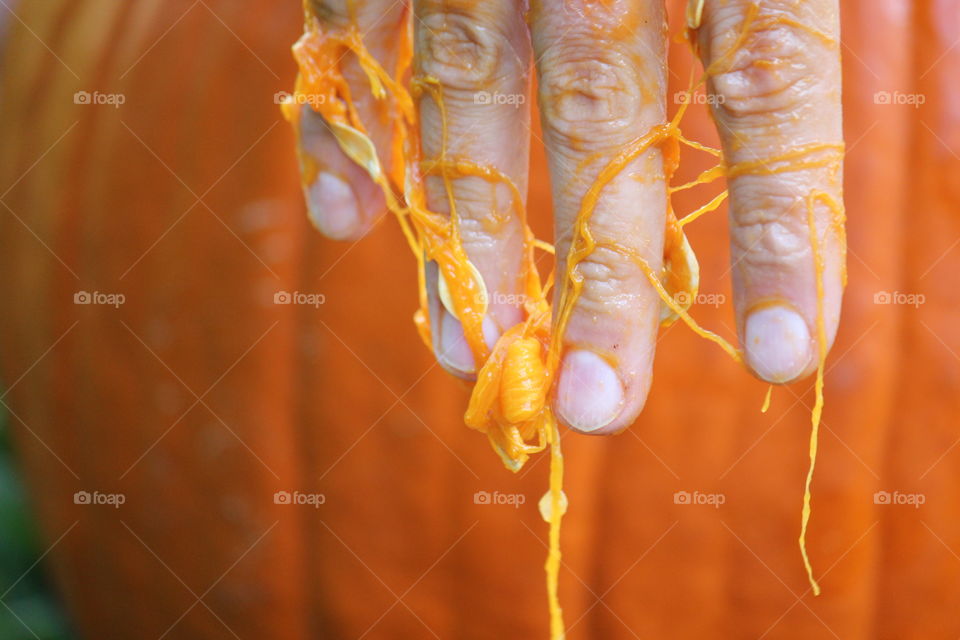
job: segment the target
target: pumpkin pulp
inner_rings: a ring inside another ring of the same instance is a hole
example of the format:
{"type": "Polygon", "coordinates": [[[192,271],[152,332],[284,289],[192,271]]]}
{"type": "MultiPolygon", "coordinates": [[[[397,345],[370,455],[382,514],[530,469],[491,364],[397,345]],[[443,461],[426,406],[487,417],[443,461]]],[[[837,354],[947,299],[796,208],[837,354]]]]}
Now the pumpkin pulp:
{"type": "MultiPolygon", "coordinates": [[[[662,298],[661,324],[670,324],[679,318],[697,334],[719,345],[734,361],[743,362],[742,352],[718,335],[700,326],[687,312],[697,294],[699,276],[695,258],[683,232],[685,226],[719,207],[727,197],[727,190],[679,220],[672,206],[672,194],[726,177],[826,167],[838,176],[843,156],[843,145],[817,144],[791,150],[777,157],[727,166],[721,152],[685,138],[679,126],[691,100],[684,101],[671,121],[658,125],[622,149],[602,169],[582,200],[563,273],[556,277],[558,302],[554,314],[548,297],[556,276],[552,273],[543,281],[534,261],[536,250],[553,252],[553,246],[536,238],[527,223],[524,198],[512,181],[495,168],[478,165],[467,159],[446,156],[446,121],[441,84],[433,77],[411,77],[412,21],[408,6],[396,66],[390,73],[370,54],[355,23],[333,29],[321,24],[305,0],[306,31],[292,50],[300,69],[294,93],[281,107],[299,136],[301,105],[307,104],[328,123],[344,153],[365,169],[383,192],[387,205],[403,231],[418,266],[418,308],[413,317],[423,342],[432,349],[425,270],[429,261],[436,264],[450,302],[479,368],[464,419],[467,426],[484,433],[507,468],[517,472],[533,454],[550,448],[549,490],[540,502],[541,515],[549,524],[549,549],[545,567],[552,639],[565,637],[558,590],[561,521],[567,506],[562,490],[563,463],[558,424],[548,400],[562,357],[562,337],[584,282],[577,266],[599,246],[617,252],[635,264],[662,298]],[[480,177],[494,184],[506,184],[512,196],[512,209],[523,228],[523,321],[506,331],[490,349],[483,338],[482,322],[486,309],[486,292],[461,243],[452,180],[468,176],[480,177]],[[603,189],[637,157],[655,147],[663,152],[665,180],[669,186],[679,165],[681,145],[714,155],[718,163],[691,182],[668,188],[663,270],[655,271],[637,251],[613,241],[594,238],[589,222],[603,189]],[[389,155],[375,148],[357,112],[339,63],[348,55],[355,56],[367,79],[372,96],[387,103],[392,133],[389,155]],[[415,100],[432,99],[439,108],[443,128],[440,158],[421,159],[415,100]],[[424,180],[427,175],[440,175],[449,201],[450,215],[436,213],[427,206],[424,180]]],[[[818,359],[815,406],[811,414],[810,464],[805,484],[799,543],[804,564],[815,594],[820,594],[806,551],[806,535],[810,514],[810,495],[822,409],[826,334],[823,313],[823,251],[814,216],[818,202],[832,211],[831,229],[844,248],[843,205],[824,192],[814,191],[806,199],[808,228],[816,272],[818,359]]],[[[689,85],[690,95],[743,44],[751,30],[766,23],[757,19],[759,8],[754,4],[743,22],[740,35],[731,51],[706,69],[702,79],[689,85]]],[[[316,159],[300,150],[301,178],[308,187],[319,173],[316,159]]],[[[696,1],[688,25],[692,31],[699,25],[696,1]]],[[[763,408],[769,406],[769,390],[763,408]]]]}

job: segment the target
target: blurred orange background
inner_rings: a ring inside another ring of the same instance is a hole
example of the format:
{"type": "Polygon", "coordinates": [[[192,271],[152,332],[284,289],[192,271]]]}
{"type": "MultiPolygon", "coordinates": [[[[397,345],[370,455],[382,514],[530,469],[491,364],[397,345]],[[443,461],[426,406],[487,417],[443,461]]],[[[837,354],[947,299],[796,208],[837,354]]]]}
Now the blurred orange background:
{"type": "MultiPolygon", "coordinates": [[[[545,530],[535,505],[545,489],[547,464],[541,457],[516,476],[505,470],[483,437],[461,424],[469,389],[437,368],[414,331],[415,270],[400,232],[389,218],[356,245],[324,242],[305,220],[290,129],[283,121],[274,96],[291,88],[296,70],[288,49],[302,29],[300,3],[262,0],[30,0],[5,6],[0,13],[5,34],[0,65],[0,258],[2,398],[48,551],[44,557],[82,638],[546,638],[545,530]],[[273,303],[278,291],[323,295],[317,307],[273,303]],[[510,495],[512,504],[485,504],[477,492],[510,495]],[[112,494],[123,504],[95,503],[112,494]],[[313,503],[287,504],[296,494],[313,503]]],[[[679,323],[662,332],[649,404],[634,427],[616,438],[564,435],[570,509],[564,521],[561,595],[570,638],[955,638],[960,635],[960,428],[960,306],[956,299],[960,252],[960,0],[843,0],[850,278],[838,340],[828,361],[825,409],[808,545],[824,595],[811,596],[797,547],[813,380],[775,390],[769,413],[759,413],[766,387],[679,323]],[[723,495],[722,505],[684,504],[676,493],[723,495]],[[923,96],[905,105],[896,96],[923,96]]],[[[702,269],[701,292],[729,297],[725,214],[715,214],[690,228],[702,269]]],[[[529,208],[539,235],[548,237],[550,204],[542,149],[535,145],[529,208]]],[[[702,324],[734,339],[730,302],[694,309],[702,324]]],[[[671,49],[671,108],[688,77],[691,54],[676,42],[671,49]]],[[[683,125],[688,137],[717,145],[706,109],[699,106],[683,125]]],[[[694,177],[708,159],[690,155],[677,180],[694,177]]],[[[680,29],[681,3],[670,1],[672,31],[680,29]]],[[[688,212],[708,194],[695,193],[678,202],[688,212]]]]}

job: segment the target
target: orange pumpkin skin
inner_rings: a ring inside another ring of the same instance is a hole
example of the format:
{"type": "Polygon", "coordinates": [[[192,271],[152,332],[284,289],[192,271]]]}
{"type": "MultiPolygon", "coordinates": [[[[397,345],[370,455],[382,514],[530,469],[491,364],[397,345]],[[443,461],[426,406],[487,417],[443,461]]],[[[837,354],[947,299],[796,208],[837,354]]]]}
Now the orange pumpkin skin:
{"type": "MultiPolygon", "coordinates": [[[[467,639],[547,637],[542,570],[545,530],[534,505],[546,487],[545,462],[516,477],[504,470],[481,437],[462,426],[467,390],[435,367],[409,320],[416,305],[414,271],[397,228],[385,223],[353,247],[321,241],[305,221],[289,132],[272,97],[292,85],[294,67],[287,49],[300,30],[299,3],[53,0],[17,5],[18,16],[66,63],[65,67],[15,19],[8,26],[0,108],[0,192],[9,210],[0,207],[0,286],[8,307],[0,318],[0,362],[13,428],[45,537],[57,542],[48,558],[78,626],[88,638],[230,638],[358,638],[454,637],[467,639]],[[73,504],[79,490],[125,493],[120,509],[73,504]],[[127,301],[117,308],[73,303],[76,291],[123,292],[127,301]],[[121,108],[73,104],[78,90],[124,94],[121,108]],[[277,490],[325,494],[319,508],[274,503],[277,490]],[[277,291],[323,293],[321,307],[273,304],[277,291]],[[524,495],[521,507],[474,503],[478,490],[524,495]]],[[[812,383],[776,392],[769,413],[758,413],[765,388],[682,327],[663,332],[649,405],[633,429],[614,439],[565,436],[570,510],[564,522],[561,596],[572,638],[957,638],[960,565],[948,547],[960,552],[956,439],[959,335],[951,276],[960,265],[951,245],[960,234],[957,89],[950,72],[960,61],[960,1],[853,0],[843,2],[850,276],[841,331],[829,364],[826,413],[808,545],[825,594],[794,604],[807,588],[796,546],[812,383]],[[924,493],[922,509],[873,504],[876,490],[924,493]],[[677,490],[725,494],[720,509],[674,504],[677,490]],[[921,308],[873,304],[876,291],[925,293],[921,308]],[[876,91],[925,94],[921,108],[876,104],[876,91]]],[[[718,215],[695,224],[690,237],[701,258],[704,293],[728,293],[725,223],[718,215]]],[[[535,150],[530,209],[538,232],[546,233],[549,198],[542,153],[535,150]]],[[[698,318],[732,336],[729,309],[700,306],[698,318]]],[[[685,123],[689,138],[716,140],[702,112],[685,123]]],[[[677,77],[686,79],[687,52],[674,44],[677,77]]],[[[679,179],[693,176],[707,161],[692,156],[679,179]]]]}

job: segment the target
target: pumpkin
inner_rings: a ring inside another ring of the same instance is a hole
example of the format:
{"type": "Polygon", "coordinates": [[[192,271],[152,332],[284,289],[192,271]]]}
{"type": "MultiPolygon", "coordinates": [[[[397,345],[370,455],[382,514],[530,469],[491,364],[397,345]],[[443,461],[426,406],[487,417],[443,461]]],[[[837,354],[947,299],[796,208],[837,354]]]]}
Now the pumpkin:
{"type": "MultiPolygon", "coordinates": [[[[542,568],[547,534],[536,508],[549,466],[538,456],[519,475],[508,474],[480,437],[462,425],[470,389],[436,368],[408,320],[417,303],[415,270],[397,228],[382,223],[361,244],[339,245],[322,240],[308,227],[299,192],[292,136],[283,124],[273,96],[290,87],[295,70],[287,48],[302,28],[299,3],[54,0],[14,5],[18,19],[7,19],[0,110],[0,284],[7,307],[0,321],[0,365],[11,426],[34,507],[52,551],[45,557],[80,632],[88,637],[254,638],[373,637],[547,637],[542,568]],[[121,506],[75,503],[77,491],[125,495],[121,506]],[[285,504],[280,492],[323,495],[323,504],[285,504]],[[83,93],[125,97],[122,105],[83,103],[83,93]],[[75,304],[84,291],[97,302],[122,293],[123,304],[75,304]]],[[[812,599],[796,548],[813,381],[774,391],[768,412],[759,412],[767,388],[679,324],[663,332],[649,403],[635,426],[615,439],[564,435],[567,495],[560,591],[570,638],[670,637],[945,638],[960,636],[960,622],[947,613],[960,605],[957,451],[958,331],[950,275],[958,266],[960,144],[953,69],[960,60],[960,1],[852,0],[843,2],[850,275],[840,333],[827,365],[826,400],[808,546],[824,594],[812,599]],[[877,491],[924,495],[920,508],[874,502],[877,491]],[[721,506],[684,504],[683,493],[724,496],[721,506]],[[924,96],[919,106],[884,103],[895,94],[924,96]],[[876,304],[904,297],[924,304],[876,304]]],[[[689,227],[707,293],[727,293],[725,223],[714,214],[689,227]]],[[[529,211],[550,211],[544,159],[536,150],[529,211]]],[[[731,338],[729,309],[699,305],[698,320],[731,338]]],[[[713,125],[703,112],[685,122],[691,138],[711,141],[713,125]]],[[[684,88],[690,58],[679,43],[672,52],[678,80],[669,95],[684,88]]],[[[683,23],[683,3],[669,3],[674,32],[683,23]]],[[[692,157],[681,180],[705,167],[692,157]]],[[[532,219],[537,235],[547,235],[548,220],[532,219]]]]}

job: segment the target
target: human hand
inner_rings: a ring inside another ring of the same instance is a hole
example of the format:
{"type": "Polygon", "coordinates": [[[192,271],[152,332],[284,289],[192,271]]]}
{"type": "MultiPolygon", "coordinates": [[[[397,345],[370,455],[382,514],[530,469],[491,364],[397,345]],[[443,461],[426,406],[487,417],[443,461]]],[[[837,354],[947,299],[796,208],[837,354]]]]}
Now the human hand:
{"type": "MultiPolygon", "coordinates": [[[[690,17],[708,79],[728,173],[735,315],[746,363],[758,377],[778,384],[799,379],[816,369],[820,352],[818,299],[822,299],[824,349],[831,345],[839,317],[844,258],[841,221],[827,202],[842,202],[839,162],[821,162],[820,154],[842,148],[838,0],[708,0],[694,3],[690,17]],[[823,264],[822,298],[819,293],[807,208],[811,208],[823,264]]],[[[524,194],[527,186],[532,70],[538,73],[538,101],[554,196],[557,273],[562,274],[580,204],[607,163],[631,142],[666,121],[666,10],[659,0],[602,3],[583,0],[541,0],[526,13],[518,1],[414,1],[415,74],[437,78],[442,88],[443,113],[433,99],[418,104],[423,158],[463,158],[501,172],[524,194]]],[[[577,268],[585,281],[563,335],[564,355],[555,389],[556,414],[565,424],[584,433],[612,433],[627,427],[641,411],[649,388],[661,301],[642,272],[621,254],[598,246],[577,268]]],[[[475,176],[452,179],[452,204],[456,207],[464,250],[482,276],[490,299],[483,333],[491,346],[501,333],[522,320],[522,224],[511,212],[509,189],[475,176]]],[[[658,272],[662,266],[667,193],[663,153],[655,147],[635,159],[603,189],[589,223],[593,235],[633,250],[658,272]]],[[[305,107],[300,147],[320,164],[320,175],[306,187],[311,217],[324,234],[337,239],[359,239],[385,209],[381,189],[341,152],[321,117],[305,107]]],[[[315,1],[316,16],[333,27],[351,20],[362,30],[367,48],[387,69],[395,67],[405,7],[383,0],[315,1]]],[[[458,320],[439,303],[435,280],[428,289],[435,354],[446,370],[470,379],[476,368],[458,320]]],[[[347,56],[342,64],[359,112],[377,149],[389,149],[391,131],[382,106],[371,97],[361,68],[347,56]]],[[[427,204],[435,211],[450,212],[451,201],[439,176],[426,177],[427,204]]]]}

